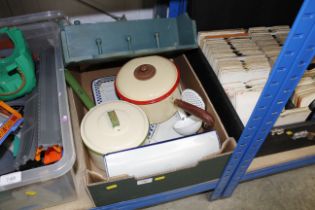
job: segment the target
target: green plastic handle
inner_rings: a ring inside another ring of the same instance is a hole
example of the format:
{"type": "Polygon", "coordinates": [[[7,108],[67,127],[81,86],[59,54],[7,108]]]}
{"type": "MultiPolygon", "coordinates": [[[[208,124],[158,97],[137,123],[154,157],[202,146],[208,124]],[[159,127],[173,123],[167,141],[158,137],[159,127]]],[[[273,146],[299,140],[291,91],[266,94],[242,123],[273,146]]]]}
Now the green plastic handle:
{"type": "Polygon", "coordinates": [[[64,71],[65,72],[65,76],[67,84],[70,86],[79,97],[83,103],[86,107],[89,110],[95,106],[95,104],[90,98],[85,91],[78,82],[73,76],[66,68],[64,71]]]}
{"type": "Polygon", "coordinates": [[[106,113],[108,114],[108,115],[111,122],[113,128],[118,127],[116,126],[120,126],[120,123],[117,115],[115,111],[114,110],[106,113]]]}

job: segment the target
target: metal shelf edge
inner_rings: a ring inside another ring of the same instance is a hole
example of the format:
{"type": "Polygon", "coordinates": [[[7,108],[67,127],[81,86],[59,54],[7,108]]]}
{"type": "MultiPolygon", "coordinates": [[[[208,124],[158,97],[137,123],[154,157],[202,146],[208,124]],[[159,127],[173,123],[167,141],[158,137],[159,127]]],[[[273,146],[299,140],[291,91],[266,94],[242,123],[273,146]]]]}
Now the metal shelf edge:
{"type": "Polygon", "coordinates": [[[248,172],[244,175],[241,181],[243,182],[245,181],[249,181],[254,179],[259,178],[266,176],[271,175],[278,173],[283,172],[294,169],[310,165],[315,164],[315,155],[311,155],[313,156],[308,156],[303,158],[287,162],[260,169],[254,171],[248,172]]]}

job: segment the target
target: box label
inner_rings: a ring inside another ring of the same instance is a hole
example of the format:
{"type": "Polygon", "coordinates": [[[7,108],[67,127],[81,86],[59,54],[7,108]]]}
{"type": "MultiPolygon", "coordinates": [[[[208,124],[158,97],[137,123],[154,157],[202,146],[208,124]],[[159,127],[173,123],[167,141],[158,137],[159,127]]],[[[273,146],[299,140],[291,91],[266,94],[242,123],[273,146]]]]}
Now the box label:
{"type": "Polygon", "coordinates": [[[107,190],[112,190],[118,187],[118,185],[117,184],[113,184],[106,187],[107,190]]]}
{"type": "Polygon", "coordinates": [[[137,185],[141,185],[150,183],[154,180],[152,178],[148,178],[148,179],[139,180],[137,181],[137,185]]]}
{"type": "Polygon", "coordinates": [[[13,173],[1,176],[0,179],[0,186],[3,186],[15,183],[21,182],[22,179],[21,172],[15,172],[13,173]]]}
{"type": "Polygon", "coordinates": [[[162,176],[154,178],[155,181],[160,181],[165,179],[165,176],[162,176]]]}

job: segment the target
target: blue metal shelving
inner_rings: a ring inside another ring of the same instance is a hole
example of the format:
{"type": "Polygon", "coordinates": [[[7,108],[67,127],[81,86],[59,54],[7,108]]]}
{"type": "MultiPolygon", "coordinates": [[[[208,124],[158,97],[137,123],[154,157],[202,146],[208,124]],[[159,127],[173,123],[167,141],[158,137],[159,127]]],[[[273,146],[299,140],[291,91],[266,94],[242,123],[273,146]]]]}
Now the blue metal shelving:
{"type": "Polygon", "coordinates": [[[315,0],[306,0],[303,4],[295,21],[279,56],[274,66],[262,93],[252,114],[238,142],[238,144],[231,157],[215,190],[211,196],[211,200],[230,196],[245,174],[247,169],[257,153],[284,107],[286,103],[292,94],[296,86],[303,75],[306,68],[313,58],[315,53],[315,0]]]}
{"type": "Polygon", "coordinates": [[[187,9],[187,0],[170,0],[169,3],[169,13],[168,17],[173,18],[171,17],[176,17],[184,13],[186,13],[187,9]]]}

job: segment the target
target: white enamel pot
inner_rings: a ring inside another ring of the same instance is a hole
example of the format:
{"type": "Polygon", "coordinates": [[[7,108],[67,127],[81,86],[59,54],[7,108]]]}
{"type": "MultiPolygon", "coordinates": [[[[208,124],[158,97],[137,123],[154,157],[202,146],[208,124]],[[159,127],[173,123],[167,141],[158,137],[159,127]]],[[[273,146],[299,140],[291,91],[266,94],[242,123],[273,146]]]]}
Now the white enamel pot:
{"type": "Polygon", "coordinates": [[[180,92],[178,88],[180,78],[179,71],[174,64],[167,59],[159,56],[149,56],[147,57],[142,57],[130,60],[120,70],[115,81],[115,85],[117,94],[121,99],[140,106],[148,116],[150,123],[159,123],[167,120],[176,113],[177,109],[173,102],[175,98],[180,98],[180,92]]]}
{"type": "Polygon", "coordinates": [[[81,135],[84,143],[87,147],[91,158],[97,167],[104,170],[105,168],[103,157],[106,154],[138,146],[142,144],[146,138],[149,127],[149,122],[147,116],[141,108],[133,104],[123,101],[113,101],[111,102],[103,103],[92,108],[84,117],[81,123],[81,135]]]}
{"type": "Polygon", "coordinates": [[[180,100],[179,81],[180,83],[180,72],[173,62],[161,56],[148,56],[133,59],[126,63],[120,70],[117,75],[115,83],[116,92],[120,99],[137,105],[141,107],[147,115],[150,123],[160,123],[167,120],[175,114],[179,107],[197,116],[212,127],[214,122],[214,121],[210,114],[199,108],[180,100]]]}

